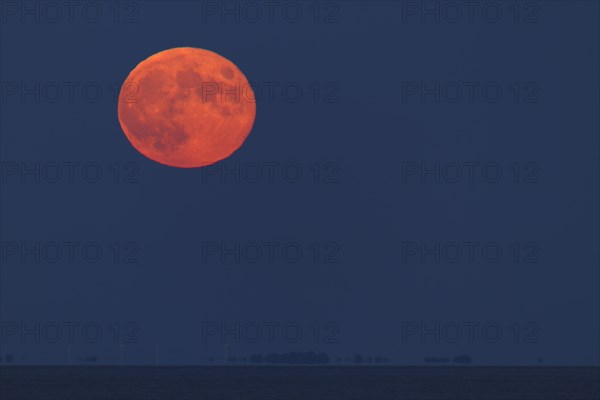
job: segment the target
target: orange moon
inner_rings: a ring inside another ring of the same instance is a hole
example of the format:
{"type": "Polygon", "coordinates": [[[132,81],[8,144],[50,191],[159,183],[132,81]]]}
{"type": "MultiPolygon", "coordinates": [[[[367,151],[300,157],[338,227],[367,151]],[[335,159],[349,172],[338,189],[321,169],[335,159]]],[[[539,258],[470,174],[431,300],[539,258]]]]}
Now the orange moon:
{"type": "Polygon", "coordinates": [[[174,167],[185,168],[201,167],[213,164],[228,157],[242,145],[253,127],[256,114],[256,104],[253,90],[244,74],[229,60],[213,52],[197,48],[182,47],[170,49],[154,54],[137,65],[127,77],[119,93],[118,118],[121,126],[130,143],[143,155],[159,163],[174,167]]]}

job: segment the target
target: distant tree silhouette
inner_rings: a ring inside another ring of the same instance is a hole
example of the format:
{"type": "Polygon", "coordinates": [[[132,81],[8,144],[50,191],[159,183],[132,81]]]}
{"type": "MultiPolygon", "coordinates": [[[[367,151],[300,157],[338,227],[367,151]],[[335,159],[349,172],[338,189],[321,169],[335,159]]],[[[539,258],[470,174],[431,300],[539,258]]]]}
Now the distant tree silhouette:
{"type": "Polygon", "coordinates": [[[446,363],[450,362],[450,359],[446,357],[426,357],[424,361],[427,363],[446,363]]]}
{"type": "Polygon", "coordinates": [[[330,362],[329,356],[323,353],[319,354],[312,351],[308,352],[295,352],[279,354],[277,353],[272,353],[265,356],[258,354],[250,356],[250,363],[257,363],[280,364],[326,364],[330,362]]]}
{"type": "Polygon", "coordinates": [[[376,356],[375,359],[375,363],[388,363],[389,361],[390,360],[386,357],[380,356],[376,356]]]}
{"type": "Polygon", "coordinates": [[[250,356],[250,362],[253,363],[262,363],[263,361],[263,356],[259,354],[258,355],[254,355],[250,356]]]}
{"type": "MultiPolygon", "coordinates": [[[[333,360],[325,353],[315,353],[313,350],[308,352],[273,353],[267,354],[255,354],[248,356],[232,356],[227,359],[228,362],[233,362],[244,363],[248,362],[254,364],[293,364],[302,365],[338,363],[345,363],[364,364],[366,363],[381,364],[389,363],[389,358],[382,356],[372,356],[374,355],[365,356],[357,353],[353,358],[347,358],[337,357],[333,360]]],[[[450,362],[448,358],[441,359],[439,358],[426,359],[426,362],[450,362]]],[[[214,361],[211,357],[209,361],[214,361]]]]}
{"type": "Polygon", "coordinates": [[[472,361],[470,356],[466,355],[462,355],[454,357],[452,361],[455,363],[464,364],[468,364],[472,361]]]}

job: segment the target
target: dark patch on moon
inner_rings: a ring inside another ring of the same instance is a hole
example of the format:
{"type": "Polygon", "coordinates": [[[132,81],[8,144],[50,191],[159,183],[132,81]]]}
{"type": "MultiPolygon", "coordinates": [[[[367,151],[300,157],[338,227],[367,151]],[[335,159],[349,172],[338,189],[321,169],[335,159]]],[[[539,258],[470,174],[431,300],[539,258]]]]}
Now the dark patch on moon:
{"type": "Polygon", "coordinates": [[[192,88],[195,89],[202,86],[204,81],[202,76],[198,73],[194,71],[187,69],[177,72],[176,76],[177,82],[180,88],[184,89],[188,89],[192,88]]]}
{"type": "Polygon", "coordinates": [[[179,101],[177,98],[171,98],[169,99],[168,100],[168,112],[171,114],[175,114],[179,112],[179,110],[177,110],[177,108],[179,101]]]}
{"type": "Polygon", "coordinates": [[[196,91],[197,95],[202,103],[209,103],[215,106],[220,101],[222,88],[220,83],[215,81],[211,76],[202,86],[197,88],[196,91]]]}
{"type": "Polygon", "coordinates": [[[153,96],[166,94],[168,92],[162,88],[166,79],[166,74],[158,69],[152,69],[136,83],[137,82],[132,82],[139,87],[140,94],[140,98],[152,98],[153,96]]]}
{"type": "Polygon", "coordinates": [[[233,71],[228,67],[225,67],[221,69],[221,72],[224,77],[228,79],[232,79],[234,75],[233,71]]]}
{"type": "Polygon", "coordinates": [[[183,126],[176,123],[167,124],[163,123],[159,123],[154,132],[155,141],[153,145],[157,150],[164,151],[164,150],[175,151],[179,145],[180,146],[187,142],[189,135],[185,133],[183,126]]]}

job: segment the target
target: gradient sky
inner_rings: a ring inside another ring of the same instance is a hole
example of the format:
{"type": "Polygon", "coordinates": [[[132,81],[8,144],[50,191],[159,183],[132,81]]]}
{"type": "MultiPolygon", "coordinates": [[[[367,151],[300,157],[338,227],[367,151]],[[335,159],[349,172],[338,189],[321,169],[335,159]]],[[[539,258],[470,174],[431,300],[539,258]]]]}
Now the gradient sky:
{"type": "Polygon", "coordinates": [[[414,14],[421,3],[376,1],[294,2],[287,18],[276,10],[271,21],[265,3],[258,2],[263,18],[252,23],[253,14],[212,15],[216,2],[142,1],[120,11],[116,22],[112,2],[101,1],[102,16],[93,24],[76,12],[73,20],[32,22],[3,8],[0,44],[2,93],[0,156],[2,160],[0,306],[2,329],[0,355],[13,354],[19,363],[65,363],[71,341],[71,360],[95,355],[101,363],[124,363],[153,364],[160,344],[160,362],[173,364],[208,363],[208,359],[277,352],[314,351],[345,359],[357,354],[383,356],[398,364],[421,364],[425,357],[471,356],[474,364],[599,364],[599,167],[599,2],[590,1],[521,2],[517,15],[510,1],[495,2],[503,12],[495,23],[478,8],[451,24],[452,10],[432,1],[427,5],[440,14],[414,14]],[[115,91],[138,62],[159,51],[184,45],[212,50],[232,60],[261,90],[254,129],[240,151],[210,170],[168,168],[146,159],[129,144],[118,123],[115,91]],[[14,255],[37,245],[45,249],[38,263],[35,254],[14,255]],[[53,244],[57,243],[64,255],[52,264],[53,244]],[[289,20],[298,6],[303,14],[296,23],[289,20]],[[72,262],[64,253],[70,245],[76,249],[72,262]],[[227,255],[237,245],[249,252],[227,255]],[[50,183],[58,165],[63,177],[50,183]],[[257,246],[264,256],[251,263],[257,246]],[[225,339],[216,333],[227,322],[225,339]],[[500,87],[503,94],[495,101],[494,89],[500,87]],[[124,13],[136,18],[124,24],[124,13]],[[54,342],[56,325],[63,330],[54,342]],[[303,251],[296,263],[292,252],[303,251]],[[67,325],[76,333],[70,341],[67,325]],[[255,183],[254,171],[264,174],[255,183]],[[98,86],[103,93],[93,102],[98,86]],[[95,263],[95,249],[103,250],[95,263]],[[94,342],[98,326],[103,334],[94,342]],[[273,247],[273,259],[264,254],[273,247]]]}

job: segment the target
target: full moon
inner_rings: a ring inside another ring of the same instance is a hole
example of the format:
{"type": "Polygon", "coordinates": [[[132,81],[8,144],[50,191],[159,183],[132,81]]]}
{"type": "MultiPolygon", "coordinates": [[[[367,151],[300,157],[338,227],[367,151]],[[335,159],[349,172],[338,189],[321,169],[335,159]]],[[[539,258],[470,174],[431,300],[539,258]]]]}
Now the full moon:
{"type": "Polygon", "coordinates": [[[253,127],[256,114],[256,105],[254,93],[246,77],[235,64],[214,52],[197,48],[182,47],[166,50],[153,55],[138,64],[127,77],[119,93],[118,118],[121,126],[130,143],[143,155],[159,163],[174,167],[185,168],[201,167],[213,164],[228,157],[242,145],[253,127]]]}

